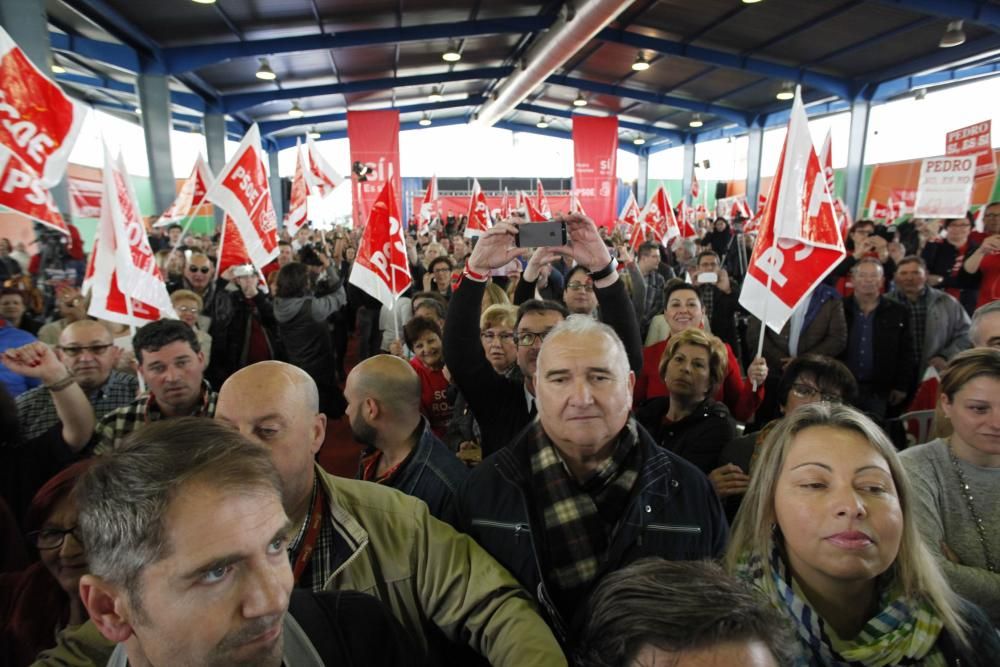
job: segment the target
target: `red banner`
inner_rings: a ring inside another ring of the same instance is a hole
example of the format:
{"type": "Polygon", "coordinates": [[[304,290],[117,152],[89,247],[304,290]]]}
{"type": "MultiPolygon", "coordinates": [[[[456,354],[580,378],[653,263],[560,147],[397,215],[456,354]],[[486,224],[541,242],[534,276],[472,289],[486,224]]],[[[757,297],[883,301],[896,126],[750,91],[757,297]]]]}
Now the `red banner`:
{"type": "Polygon", "coordinates": [[[991,142],[991,119],[952,131],[946,133],[946,155],[968,155],[976,157],[976,165],[975,178],[979,178],[991,176],[997,172],[991,142]]]}
{"type": "Polygon", "coordinates": [[[594,117],[575,115],[572,120],[572,134],[574,146],[574,189],[582,205],[597,225],[612,229],[616,219],[616,161],[618,145],[618,121],[616,117],[594,117]]]}
{"type": "Polygon", "coordinates": [[[68,182],[71,205],[71,215],[76,218],[97,218],[100,214],[102,199],[103,186],[101,182],[69,177],[68,182]]]}
{"type": "Polygon", "coordinates": [[[246,246],[250,259],[259,272],[263,272],[264,267],[277,257],[277,225],[260,140],[259,128],[255,123],[244,137],[234,155],[209,191],[206,199],[218,205],[233,218],[246,246]]]}
{"type": "MultiPolygon", "coordinates": [[[[395,110],[381,111],[347,111],[351,165],[351,181],[353,204],[353,223],[356,228],[361,228],[368,219],[371,209],[387,181],[391,179],[393,185],[392,192],[398,195],[401,191],[399,156],[399,112],[395,110]],[[367,170],[362,181],[357,172],[358,166],[367,170]]],[[[396,201],[397,210],[400,204],[396,201]]]]}

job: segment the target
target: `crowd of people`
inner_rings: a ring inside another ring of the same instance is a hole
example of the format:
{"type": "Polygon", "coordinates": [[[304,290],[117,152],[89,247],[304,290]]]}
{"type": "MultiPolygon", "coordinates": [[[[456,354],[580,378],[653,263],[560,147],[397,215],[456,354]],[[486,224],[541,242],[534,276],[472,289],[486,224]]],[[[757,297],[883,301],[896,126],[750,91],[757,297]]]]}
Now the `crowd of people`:
{"type": "Polygon", "coordinates": [[[248,265],[217,272],[218,237],[151,227],[150,240],[177,316],[131,328],[91,318],[76,270],[47,275],[0,240],[0,420],[0,663],[12,665],[561,665],[714,664],[764,666],[996,665],[1000,654],[1000,299],[1000,202],[985,207],[983,230],[974,230],[974,218],[852,224],[845,258],[793,313],[780,333],[765,327],[738,304],[753,236],[725,217],[701,222],[698,237],[632,247],[623,229],[600,227],[581,214],[559,215],[570,243],[530,249],[518,245],[520,219],[503,220],[475,239],[464,237],[463,219],[436,220],[421,234],[410,224],[405,245],[413,285],[389,308],[350,282],[362,230],[282,232],[277,259],[259,274],[248,265]],[[332,475],[317,459],[338,419],[350,428],[358,461],[353,478],[332,475]],[[915,436],[909,417],[937,410],[928,437],[915,436]]]}

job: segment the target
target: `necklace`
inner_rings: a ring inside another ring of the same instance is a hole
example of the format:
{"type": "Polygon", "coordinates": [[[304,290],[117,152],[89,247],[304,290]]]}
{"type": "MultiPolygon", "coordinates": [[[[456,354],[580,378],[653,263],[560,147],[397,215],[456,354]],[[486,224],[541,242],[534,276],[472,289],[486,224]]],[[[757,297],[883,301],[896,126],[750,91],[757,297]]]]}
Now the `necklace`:
{"type": "Polygon", "coordinates": [[[958,478],[961,491],[973,520],[984,554],[987,570],[996,574],[997,568],[991,554],[987,543],[984,524],[982,519],[975,506],[973,496],[964,474],[962,470],[958,459],[949,442],[948,451],[950,460],[958,478]]]}

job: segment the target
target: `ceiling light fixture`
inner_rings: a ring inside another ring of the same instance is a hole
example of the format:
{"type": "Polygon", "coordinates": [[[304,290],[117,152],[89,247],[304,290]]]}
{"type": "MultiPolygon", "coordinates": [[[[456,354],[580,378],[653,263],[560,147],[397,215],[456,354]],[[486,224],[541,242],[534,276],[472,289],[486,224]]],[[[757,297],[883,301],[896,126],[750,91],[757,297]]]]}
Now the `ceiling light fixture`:
{"type": "Polygon", "coordinates": [[[755,4],[760,2],[763,0],[742,0],[743,4],[755,4]]]}
{"type": "Polygon", "coordinates": [[[914,98],[917,102],[925,99],[927,95],[927,88],[919,88],[915,93],[914,98]]]}
{"type": "Polygon", "coordinates": [[[795,93],[795,84],[792,82],[784,82],[780,90],[776,95],[776,99],[783,101],[791,100],[794,99],[795,93]]]}
{"type": "Polygon", "coordinates": [[[635,145],[642,145],[646,143],[646,140],[641,136],[643,135],[636,135],[632,143],[635,145]]]}
{"type": "Polygon", "coordinates": [[[256,77],[261,80],[270,81],[275,80],[277,76],[270,66],[265,58],[261,58],[259,67],[256,73],[256,77]]]}
{"type": "Polygon", "coordinates": [[[456,62],[461,60],[462,56],[458,49],[458,45],[456,42],[452,41],[445,52],[441,56],[444,61],[449,62],[456,62]]]}
{"type": "Polygon", "coordinates": [[[573,101],[573,105],[577,107],[583,107],[587,106],[588,102],[581,90],[573,101]]]}
{"type": "Polygon", "coordinates": [[[650,64],[642,52],[640,51],[637,55],[635,61],[631,64],[631,69],[635,71],[644,71],[650,68],[650,64]]]}
{"type": "Polygon", "coordinates": [[[61,74],[66,73],[67,70],[62,66],[57,63],[53,62],[51,66],[51,72],[57,74],[61,74]]]}
{"type": "Polygon", "coordinates": [[[692,118],[689,122],[689,126],[693,128],[698,128],[703,126],[703,122],[699,113],[695,113],[692,118]]]}
{"type": "Polygon", "coordinates": [[[540,129],[545,129],[549,127],[549,124],[547,120],[544,115],[541,116],[535,126],[540,129]]]}
{"type": "Polygon", "coordinates": [[[142,114],[142,110],[141,108],[137,106],[134,111],[135,114],[141,116],[142,114]]]}
{"type": "Polygon", "coordinates": [[[431,93],[428,97],[429,102],[439,102],[443,101],[442,87],[438,86],[433,88],[431,93]]]}
{"type": "Polygon", "coordinates": [[[429,126],[433,123],[425,111],[418,122],[419,126],[425,127],[429,126]]]}
{"type": "Polygon", "coordinates": [[[948,23],[945,33],[943,34],[939,43],[939,47],[944,48],[949,48],[963,44],[966,40],[966,36],[963,30],[963,21],[957,20],[948,23]]]}
{"type": "Polygon", "coordinates": [[[311,139],[320,139],[321,135],[319,131],[318,132],[314,126],[308,132],[307,136],[311,139]]]}
{"type": "Polygon", "coordinates": [[[192,0],[194,3],[199,4],[204,4],[206,5],[211,4],[215,4],[216,0],[192,0]]]}
{"type": "Polygon", "coordinates": [[[288,116],[294,118],[300,118],[305,115],[296,100],[288,112],[288,116]]]}

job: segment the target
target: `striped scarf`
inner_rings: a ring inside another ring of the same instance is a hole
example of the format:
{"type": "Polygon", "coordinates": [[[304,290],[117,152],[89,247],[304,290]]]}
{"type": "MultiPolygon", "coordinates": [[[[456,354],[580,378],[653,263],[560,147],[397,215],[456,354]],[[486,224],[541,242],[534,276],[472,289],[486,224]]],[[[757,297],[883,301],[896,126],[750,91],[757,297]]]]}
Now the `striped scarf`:
{"type": "Polygon", "coordinates": [[[870,619],[855,638],[848,640],[840,639],[809,604],[788,574],[779,550],[776,545],[771,555],[771,577],[767,581],[759,556],[741,558],[736,574],[766,593],[774,606],[794,621],[798,645],[795,667],[886,667],[892,665],[918,665],[922,667],[945,667],[944,657],[935,646],[944,623],[927,601],[913,599],[903,596],[897,584],[884,587],[879,600],[880,612],[870,619]]]}

